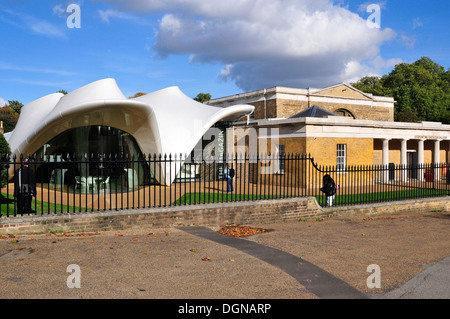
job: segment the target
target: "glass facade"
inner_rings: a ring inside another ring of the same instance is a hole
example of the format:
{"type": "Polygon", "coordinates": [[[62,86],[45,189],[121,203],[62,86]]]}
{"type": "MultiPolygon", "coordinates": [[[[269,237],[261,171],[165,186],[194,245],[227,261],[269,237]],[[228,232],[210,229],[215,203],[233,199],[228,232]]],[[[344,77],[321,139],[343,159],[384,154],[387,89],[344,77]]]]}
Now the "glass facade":
{"type": "Polygon", "coordinates": [[[50,164],[36,166],[36,176],[39,182],[47,182],[56,184],[67,185],[68,189],[90,191],[100,185],[107,183],[108,187],[120,190],[131,190],[140,185],[147,185],[155,181],[148,165],[143,159],[143,155],[135,139],[128,133],[115,128],[104,126],[87,126],[67,130],[42,146],[40,150],[36,152],[37,162],[42,158],[51,162],[50,164]]]}

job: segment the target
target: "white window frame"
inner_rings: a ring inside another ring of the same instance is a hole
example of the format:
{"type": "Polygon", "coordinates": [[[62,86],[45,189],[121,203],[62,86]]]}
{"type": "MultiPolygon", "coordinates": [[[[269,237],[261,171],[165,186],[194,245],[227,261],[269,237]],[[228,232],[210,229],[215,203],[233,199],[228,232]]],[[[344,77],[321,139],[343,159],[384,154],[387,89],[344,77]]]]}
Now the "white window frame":
{"type": "Polygon", "coordinates": [[[337,162],[336,167],[336,171],[340,173],[346,173],[347,161],[347,144],[337,144],[336,150],[336,158],[337,162]]]}

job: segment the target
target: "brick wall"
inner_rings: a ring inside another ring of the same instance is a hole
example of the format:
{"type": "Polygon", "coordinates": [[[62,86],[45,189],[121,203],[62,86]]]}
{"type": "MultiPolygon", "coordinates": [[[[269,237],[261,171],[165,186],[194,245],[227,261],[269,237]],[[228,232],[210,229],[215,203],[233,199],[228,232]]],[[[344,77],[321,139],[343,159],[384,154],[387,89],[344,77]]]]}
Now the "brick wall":
{"type": "Polygon", "coordinates": [[[339,207],[323,209],[318,206],[315,198],[305,198],[270,200],[251,202],[230,203],[151,209],[145,209],[129,211],[118,211],[73,214],[0,218],[0,234],[17,234],[48,233],[52,231],[58,231],[91,232],[109,230],[118,230],[145,227],[152,227],[156,228],[190,226],[223,226],[229,224],[247,225],[285,221],[313,220],[332,217],[377,215],[397,213],[415,213],[435,211],[450,211],[449,197],[373,204],[347,207],[339,207]]]}
{"type": "Polygon", "coordinates": [[[61,231],[90,232],[97,231],[127,229],[146,226],[162,228],[167,227],[196,226],[222,226],[228,224],[239,224],[260,223],[325,217],[326,213],[320,210],[314,198],[296,198],[298,199],[264,200],[266,201],[214,204],[177,207],[105,212],[69,214],[58,215],[0,218],[0,234],[48,233],[56,230],[61,231]]]}

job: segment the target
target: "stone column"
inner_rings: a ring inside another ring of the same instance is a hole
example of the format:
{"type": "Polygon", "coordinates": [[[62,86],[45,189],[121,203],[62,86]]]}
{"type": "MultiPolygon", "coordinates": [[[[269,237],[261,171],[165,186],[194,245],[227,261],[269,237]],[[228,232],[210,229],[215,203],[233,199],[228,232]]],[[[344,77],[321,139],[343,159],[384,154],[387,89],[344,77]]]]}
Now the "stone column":
{"type": "Polygon", "coordinates": [[[407,144],[408,140],[406,139],[402,139],[401,142],[401,180],[402,182],[406,182],[407,178],[407,144]]]}
{"type": "Polygon", "coordinates": [[[389,180],[389,168],[388,170],[389,162],[389,143],[390,139],[383,139],[382,161],[383,169],[384,170],[383,179],[384,182],[388,182],[389,180]]]}
{"type": "Polygon", "coordinates": [[[434,180],[436,180],[436,181],[440,179],[440,171],[439,167],[440,161],[440,141],[442,140],[435,140],[434,145],[434,147],[433,162],[436,166],[434,170],[434,180]]]}
{"type": "Polygon", "coordinates": [[[419,165],[418,174],[418,180],[422,181],[423,179],[424,181],[424,171],[423,167],[424,163],[424,144],[425,140],[424,139],[420,139],[418,142],[418,167],[419,165]]]}

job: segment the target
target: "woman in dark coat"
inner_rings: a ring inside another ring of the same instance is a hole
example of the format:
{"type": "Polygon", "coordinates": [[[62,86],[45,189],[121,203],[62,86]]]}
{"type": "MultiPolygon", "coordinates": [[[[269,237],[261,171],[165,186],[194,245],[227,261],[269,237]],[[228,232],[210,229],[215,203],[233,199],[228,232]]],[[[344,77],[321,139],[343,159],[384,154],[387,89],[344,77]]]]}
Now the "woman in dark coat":
{"type": "Polygon", "coordinates": [[[33,170],[29,167],[28,162],[28,158],[25,158],[21,168],[15,171],[15,180],[14,195],[17,199],[18,209],[18,214],[31,214],[31,205],[32,197],[36,195],[36,185],[35,174],[33,170]]]}
{"type": "Polygon", "coordinates": [[[323,178],[323,187],[319,190],[326,194],[325,195],[327,200],[327,207],[331,207],[333,205],[333,201],[335,197],[336,191],[336,186],[334,181],[331,177],[330,175],[326,174],[323,178]]]}

